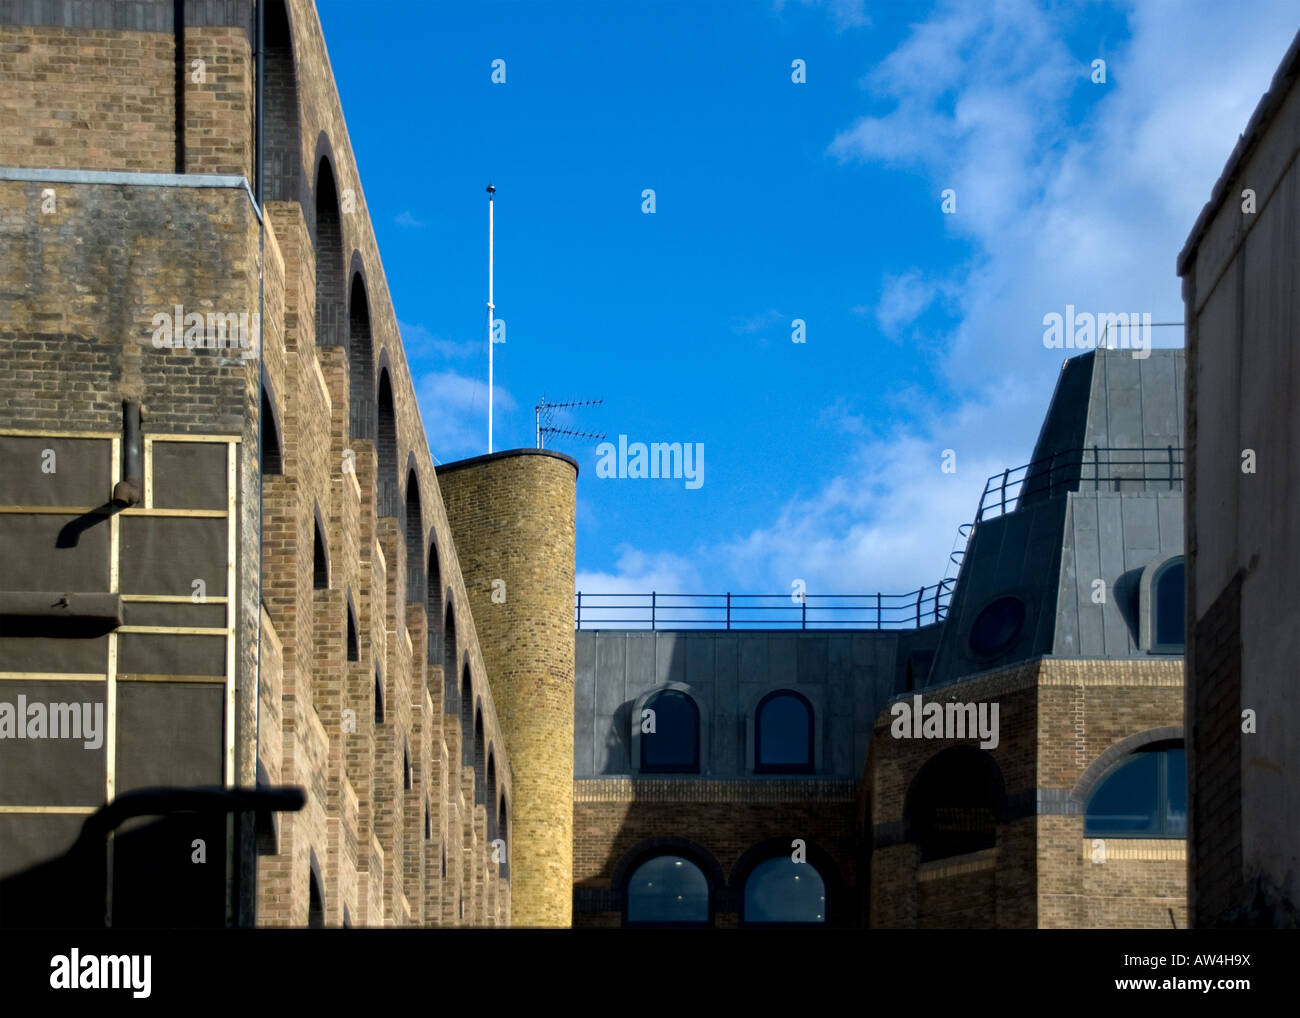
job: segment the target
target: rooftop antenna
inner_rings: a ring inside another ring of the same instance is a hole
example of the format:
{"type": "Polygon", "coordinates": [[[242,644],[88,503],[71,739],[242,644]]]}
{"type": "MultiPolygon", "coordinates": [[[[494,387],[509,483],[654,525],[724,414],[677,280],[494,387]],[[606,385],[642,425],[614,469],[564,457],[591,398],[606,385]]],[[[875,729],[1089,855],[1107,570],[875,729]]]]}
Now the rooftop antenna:
{"type": "Polygon", "coordinates": [[[544,395],[540,403],[535,406],[536,438],[536,448],[543,449],[544,435],[557,434],[580,438],[603,439],[607,436],[603,433],[586,432],[552,426],[550,422],[556,409],[601,405],[603,399],[549,403],[544,395]]]}
{"type": "Polygon", "coordinates": [[[489,196],[489,266],[487,313],[487,336],[489,351],[488,405],[488,454],[493,452],[493,340],[492,333],[494,313],[493,290],[493,219],[495,187],[490,182],[486,189],[489,196]]]}

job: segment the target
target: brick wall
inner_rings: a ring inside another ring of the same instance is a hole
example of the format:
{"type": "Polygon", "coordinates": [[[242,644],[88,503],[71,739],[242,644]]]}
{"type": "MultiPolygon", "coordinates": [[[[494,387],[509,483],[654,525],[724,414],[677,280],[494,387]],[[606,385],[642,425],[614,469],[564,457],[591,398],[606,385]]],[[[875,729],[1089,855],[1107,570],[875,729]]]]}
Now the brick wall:
{"type": "Polygon", "coordinates": [[[905,814],[906,798],[921,767],[944,749],[977,741],[891,738],[889,707],[878,718],[863,788],[863,806],[874,834],[869,905],[872,926],[888,927],[1185,927],[1187,919],[1185,866],[1186,842],[1180,839],[1106,839],[1103,857],[1083,835],[1085,798],[1109,765],[1143,743],[1181,737],[1183,666],[1178,660],[1071,660],[1043,658],[936,689],[925,700],[999,703],[999,744],[986,751],[996,763],[1004,781],[1005,801],[993,848],[922,863],[918,846],[910,841],[905,814]]]}
{"type": "Polygon", "coordinates": [[[619,779],[580,780],[574,783],[574,926],[620,926],[627,866],[647,848],[659,843],[666,852],[678,838],[691,843],[721,874],[722,886],[714,888],[715,926],[731,929],[739,925],[745,877],[750,866],[739,866],[744,855],[761,846],[775,854],[791,854],[795,839],[801,839],[831,889],[831,921],[837,925],[858,926],[854,782],[820,779],[717,780],[619,779]]]}
{"type": "MultiPolygon", "coordinates": [[[[441,466],[438,473],[461,558],[472,612],[480,628],[506,748],[514,771],[515,797],[510,799],[508,850],[517,844],[524,851],[511,853],[511,877],[515,891],[514,920],[521,925],[569,926],[572,909],[574,673],[573,593],[574,589],[577,466],[570,458],[526,449],[441,466]]],[[[467,755],[483,778],[483,754],[467,755]]]]}
{"type": "MultiPolygon", "coordinates": [[[[509,799],[514,781],[481,649],[313,4],[293,0],[267,75],[275,91],[270,198],[262,225],[244,187],[170,187],[116,178],[99,183],[0,179],[0,279],[0,425],[121,434],[121,399],[142,399],[146,434],[213,433],[238,435],[236,758],[231,780],[251,785],[259,762],[271,781],[298,783],[309,792],[306,809],[279,817],[279,852],[257,859],[258,894],[242,914],[266,925],[306,922],[311,858],[320,864],[326,922],[371,925],[462,922],[506,921],[509,905],[490,910],[486,816],[472,817],[478,775],[459,773],[460,719],[445,709],[442,668],[426,649],[441,641],[443,601],[455,609],[455,645],[494,756],[497,790],[509,799]],[[153,315],[161,311],[257,312],[262,265],[262,356],[248,359],[213,350],[159,350],[151,343],[153,315]],[[371,427],[353,427],[353,407],[373,408],[380,362],[392,380],[392,454],[382,478],[371,427]],[[333,232],[316,223],[316,196],[294,176],[314,164],[318,147],[327,153],[343,204],[333,232]],[[281,474],[262,478],[256,454],[263,368],[280,425],[281,474]],[[408,463],[418,477],[418,534],[376,514],[379,483],[405,493],[408,463]],[[441,574],[432,614],[407,600],[408,575],[435,545],[441,574]],[[329,562],[328,584],[316,590],[312,576],[317,511],[329,562]],[[329,323],[317,320],[317,275],[323,265],[330,276],[329,323]],[[358,660],[347,661],[347,604],[357,616],[358,660]],[[385,720],[374,723],[374,675],[383,680],[385,720]],[[403,757],[409,748],[411,781],[405,788],[403,757]],[[441,879],[442,850],[447,849],[449,880],[441,879]],[[43,213],[52,188],[56,209],[43,213]],[[338,310],[346,291],[351,314],[338,310]]],[[[12,24],[0,26],[4,108],[21,128],[0,140],[0,166],[173,173],[176,167],[176,64],[170,3],[135,8],[141,18],[97,20],[105,6],[23,4],[12,24]]],[[[189,5],[184,39],[184,169],[189,173],[253,175],[254,89],[247,3],[189,5]],[[204,60],[202,81],[190,80],[192,58],[204,60]]]]}

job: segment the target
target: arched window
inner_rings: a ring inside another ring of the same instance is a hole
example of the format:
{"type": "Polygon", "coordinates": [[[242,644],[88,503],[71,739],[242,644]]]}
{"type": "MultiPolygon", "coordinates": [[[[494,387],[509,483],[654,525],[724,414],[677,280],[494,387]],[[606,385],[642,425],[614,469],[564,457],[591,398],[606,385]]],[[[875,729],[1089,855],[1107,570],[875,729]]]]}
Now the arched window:
{"type": "Polygon", "coordinates": [[[272,400],[267,387],[264,383],[261,389],[262,452],[261,473],[268,476],[281,475],[283,471],[279,427],[272,400]]]}
{"type": "Polygon", "coordinates": [[[821,874],[810,862],[795,863],[788,853],[761,861],[750,872],[744,884],[742,920],[747,923],[819,924],[827,922],[826,884],[821,874]]]}
{"type": "Polygon", "coordinates": [[[626,915],[628,923],[706,924],[710,917],[710,897],[708,881],[704,873],[695,863],[680,855],[664,854],[655,856],[641,863],[632,874],[627,885],[626,915]]]}
{"type": "Polygon", "coordinates": [[[441,609],[442,586],[436,543],[431,539],[428,552],[426,583],[426,612],[428,623],[428,635],[427,664],[436,665],[441,661],[440,624],[443,620],[441,609]]]}
{"type": "Polygon", "coordinates": [[[474,701],[470,669],[467,661],[462,671],[461,686],[461,707],[460,711],[461,731],[462,766],[474,767],[474,718],[473,713],[474,701]]]}
{"type": "Polygon", "coordinates": [[[424,563],[423,546],[423,532],[420,489],[416,471],[412,468],[408,473],[407,481],[405,538],[406,548],[408,602],[417,604],[424,600],[423,581],[423,567],[424,563]]]}
{"type": "Polygon", "coordinates": [[[1183,557],[1176,557],[1163,564],[1154,575],[1152,583],[1153,602],[1151,616],[1153,631],[1153,650],[1158,652],[1183,653],[1185,649],[1185,565],[1183,557]]]}
{"type": "Polygon", "coordinates": [[[449,597],[446,610],[443,631],[443,652],[444,714],[454,714],[457,709],[457,645],[453,606],[449,597]]]}
{"type": "Polygon", "coordinates": [[[316,228],[315,241],[316,265],[316,296],[315,323],[317,344],[321,346],[341,346],[343,341],[344,272],[340,215],[335,178],[328,159],[323,157],[318,162],[315,193],[316,228]]]}
{"type": "Polygon", "coordinates": [[[270,0],[266,5],[264,29],[264,57],[265,89],[264,133],[265,155],[262,166],[266,177],[263,195],[265,200],[300,201],[301,157],[297,91],[291,37],[284,0],[270,0]]]}
{"type": "Polygon", "coordinates": [[[309,877],[309,905],[307,925],[310,928],[323,928],[325,924],[323,894],[316,874],[313,870],[309,877]]]}
{"type": "Polygon", "coordinates": [[[768,694],[759,704],[755,713],[755,770],[771,772],[811,772],[814,768],[813,742],[814,738],[814,714],[812,706],[804,696],[788,689],[768,694]]]}
{"type": "Polygon", "coordinates": [[[375,419],[376,407],[373,386],[374,359],[368,299],[362,275],[357,271],[352,277],[348,315],[348,347],[350,402],[350,436],[355,439],[375,439],[375,419]]]}
{"type": "Polygon", "coordinates": [[[426,800],[424,810],[424,840],[431,840],[431,825],[429,804],[427,798],[426,800]]]}
{"type": "Polygon", "coordinates": [[[386,368],[381,371],[378,391],[377,482],[377,516],[382,517],[397,517],[399,512],[400,496],[398,485],[397,440],[393,394],[389,373],[386,368]]]}
{"type": "Polygon", "coordinates": [[[505,848],[502,852],[498,871],[500,878],[509,880],[509,838],[507,804],[504,793],[500,795],[497,813],[497,837],[505,843],[505,848]]]}
{"type": "Polygon", "coordinates": [[[347,604],[346,633],[346,661],[355,662],[359,660],[358,634],[354,608],[349,597],[347,604]]]}
{"type": "Polygon", "coordinates": [[[1084,831],[1086,836],[1154,838],[1185,838],[1187,833],[1187,794],[1185,749],[1179,741],[1148,744],[1122,760],[1101,781],[1089,797],[1086,808],[1084,831]]]}
{"type": "Polygon", "coordinates": [[[487,759],[485,807],[486,805],[488,838],[489,843],[497,839],[497,812],[494,806],[497,802],[496,787],[497,781],[495,760],[493,751],[489,748],[487,759]]]}
{"type": "Polygon", "coordinates": [[[319,590],[327,589],[329,585],[329,568],[326,548],[323,538],[320,518],[318,512],[314,521],[313,572],[313,588],[319,590]]]}
{"type": "Polygon", "coordinates": [[[487,805],[490,801],[486,796],[485,750],[483,721],[480,701],[475,710],[474,727],[474,757],[475,783],[475,803],[487,805]]]}
{"type": "Polygon", "coordinates": [[[643,710],[654,711],[649,718],[643,713],[641,718],[640,751],[640,770],[646,772],[669,773],[698,773],[700,757],[699,709],[692,698],[681,691],[670,689],[659,692],[646,701],[643,710]],[[652,720],[652,730],[647,730],[652,720]]]}
{"type": "Polygon", "coordinates": [[[374,685],[374,722],[376,725],[384,723],[384,709],[382,683],[378,671],[376,671],[374,685]]]}
{"type": "Polygon", "coordinates": [[[410,790],[412,787],[412,770],[409,752],[409,745],[404,743],[403,760],[403,786],[404,790],[410,790]]]}
{"type": "Polygon", "coordinates": [[[904,808],[908,839],[920,846],[922,862],[961,855],[993,847],[996,842],[996,824],[1004,806],[1005,788],[1000,770],[990,754],[975,747],[961,746],[942,751],[932,758],[921,768],[908,791],[904,808]]]}

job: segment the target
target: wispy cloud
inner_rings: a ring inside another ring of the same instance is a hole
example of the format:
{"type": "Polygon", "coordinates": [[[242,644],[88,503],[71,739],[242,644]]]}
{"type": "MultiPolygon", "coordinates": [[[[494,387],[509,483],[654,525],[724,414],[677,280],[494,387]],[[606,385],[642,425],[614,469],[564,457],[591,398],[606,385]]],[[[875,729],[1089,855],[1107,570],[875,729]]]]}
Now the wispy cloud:
{"type": "Polygon", "coordinates": [[[882,292],[875,311],[875,318],[882,331],[889,337],[897,337],[901,328],[910,325],[928,309],[938,296],[939,288],[936,284],[926,281],[918,270],[913,270],[900,275],[886,275],[882,285],[882,292]]]}
{"type": "Polygon", "coordinates": [[[418,220],[411,214],[409,210],[405,210],[394,218],[394,222],[401,226],[408,228],[421,228],[426,224],[422,221],[418,220]]]}
{"type": "MultiPolygon", "coordinates": [[[[462,375],[454,371],[441,371],[422,375],[415,387],[430,448],[441,463],[486,452],[487,385],[483,379],[462,375]]],[[[511,394],[500,386],[494,386],[494,409],[502,414],[515,409],[517,405],[511,394]]]]}
{"type": "Polygon", "coordinates": [[[621,594],[641,594],[653,591],[670,592],[694,592],[700,590],[701,577],[695,563],[683,557],[667,552],[653,553],[645,552],[625,543],[616,547],[618,556],[614,572],[578,571],[576,575],[576,589],[588,593],[621,594]]]}
{"type": "Polygon", "coordinates": [[[463,359],[475,356],[486,356],[483,343],[461,342],[446,339],[432,333],[421,325],[406,323],[399,320],[398,326],[408,358],[436,357],[450,359],[463,359]]]}
{"type": "Polygon", "coordinates": [[[731,331],[738,335],[750,335],[763,332],[782,322],[788,323],[791,319],[775,309],[769,309],[763,312],[748,316],[734,317],[731,321],[731,331]]]}
{"type": "MultiPolygon", "coordinates": [[[[896,168],[922,180],[933,198],[933,217],[915,228],[961,236],[974,252],[946,272],[942,283],[906,267],[886,278],[875,314],[882,330],[904,328],[940,298],[949,317],[935,341],[938,397],[916,404],[906,421],[860,442],[812,495],[786,501],[767,523],[694,557],[713,589],[786,590],[794,578],[805,578],[810,592],[905,591],[942,577],[958,525],[972,518],[985,477],[1028,459],[1063,353],[1042,347],[1043,315],[1069,304],[1093,310],[1151,311],[1157,320],[1182,320],[1182,301],[1173,260],[1297,27],[1288,5],[1259,5],[1248,19],[1216,0],[1136,6],[1130,10],[1128,41],[1108,52],[1108,85],[1090,83],[1090,55],[1073,52],[1060,7],[1006,0],[991,5],[942,4],[864,79],[877,110],[846,127],[827,147],[835,159],[896,168]],[[949,186],[959,193],[956,215],[941,214],[939,192],[949,186]],[[944,448],[957,452],[957,474],[945,475],[938,468],[944,448]],[[1079,115],[1079,90],[1094,101],[1079,115]]],[[[825,423],[854,420],[842,403],[824,410],[825,423]]],[[[1157,329],[1156,345],[1179,345],[1180,333],[1157,329]]]]}
{"type": "MultiPolygon", "coordinates": [[[[843,31],[847,29],[865,27],[872,23],[866,12],[866,0],[798,0],[801,6],[808,8],[820,8],[825,10],[837,31],[843,31]]],[[[773,0],[773,10],[779,13],[785,9],[786,0],[773,0]]]]}

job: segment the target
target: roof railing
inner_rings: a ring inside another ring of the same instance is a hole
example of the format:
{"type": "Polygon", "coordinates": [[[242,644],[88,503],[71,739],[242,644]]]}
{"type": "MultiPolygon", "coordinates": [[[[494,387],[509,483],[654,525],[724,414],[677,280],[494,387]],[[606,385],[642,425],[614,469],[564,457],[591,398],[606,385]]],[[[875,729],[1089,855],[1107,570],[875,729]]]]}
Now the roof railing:
{"type": "Polygon", "coordinates": [[[1006,470],[988,478],[974,523],[1002,515],[1069,491],[1087,490],[1117,492],[1132,491],[1142,486],[1144,490],[1177,490],[1182,483],[1183,451],[1181,446],[1147,447],[1106,447],[1094,446],[1057,451],[1048,457],[1006,470]]]}
{"type": "Polygon", "coordinates": [[[903,594],[860,594],[826,595],[798,593],[760,595],[748,594],[691,594],[658,592],[609,594],[579,592],[575,594],[575,629],[628,628],[659,630],[690,629],[714,629],[727,630],[760,629],[802,630],[813,629],[911,629],[943,621],[954,581],[949,579],[903,594]]]}

